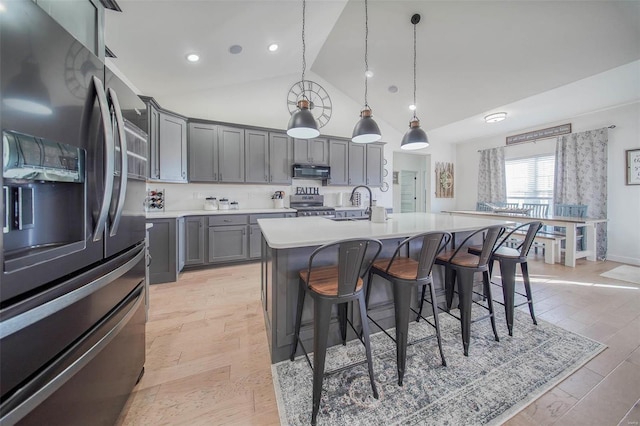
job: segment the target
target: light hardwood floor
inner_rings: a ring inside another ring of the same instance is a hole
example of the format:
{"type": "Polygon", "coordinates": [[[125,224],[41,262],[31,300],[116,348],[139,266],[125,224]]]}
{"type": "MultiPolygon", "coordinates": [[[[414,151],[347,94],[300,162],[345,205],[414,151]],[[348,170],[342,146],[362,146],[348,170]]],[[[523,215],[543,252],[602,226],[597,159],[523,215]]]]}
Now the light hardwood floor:
{"type": "MultiPolygon", "coordinates": [[[[147,356],[144,376],[129,399],[119,421],[119,425],[279,425],[278,411],[272,381],[268,348],[260,302],[260,264],[252,263],[182,273],[178,282],[151,286],[149,321],[147,325],[147,356]]],[[[619,265],[613,262],[591,262],[579,259],[577,268],[544,264],[541,254],[529,261],[536,313],[539,318],[605,343],[608,348],[568,378],[505,423],[510,426],[556,425],[638,425],[640,421],[640,286],[599,276],[619,265]]]]}

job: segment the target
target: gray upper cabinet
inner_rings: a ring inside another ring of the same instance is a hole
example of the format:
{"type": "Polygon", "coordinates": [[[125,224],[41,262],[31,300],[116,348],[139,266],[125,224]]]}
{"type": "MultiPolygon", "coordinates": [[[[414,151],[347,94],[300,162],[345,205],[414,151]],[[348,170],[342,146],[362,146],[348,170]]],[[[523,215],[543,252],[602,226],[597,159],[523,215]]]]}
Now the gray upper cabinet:
{"type": "Polygon", "coordinates": [[[236,183],[241,183],[245,181],[245,129],[223,126],[218,126],[218,154],[219,182],[236,183]]]}
{"type": "Polygon", "coordinates": [[[160,179],[159,141],[159,132],[160,114],[157,108],[152,103],[148,103],[147,107],[149,120],[148,121],[149,153],[149,177],[152,179],[160,179]]]}
{"type": "Polygon", "coordinates": [[[265,131],[251,130],[245,130],[245,182],[250,183],[269,183],[269,133],[265,131]]]}
{"type": "Polygon", "coordinates": [[[218,167],[217,156],[218,140],[217,125],[194,123],[189,123],[189,181],[198,182],[218,182],[218,167]]]}
{"type": "Polygon", "coordinates": [[[329,144],[329,164],[331,171],[331,178],[328,183],[331,185],[348,185],[349,167],[348,163],[349,153],[349,142],[345,140],[340,140],[330,139],[329,144]]]}
{"type": "Polygon", "coordinates": [[[383,171],[384,149],[384,144],[378,143],[374,144],[366,144],[366,185],[377,187],[382,186],[383,180],[383,171]]]}
{"type": "Polygon", "coordinates": [[[368,144],[363,144],[349,143],[349,156],[348,165],[349,175],[348,181],[349,185],[362,185],[367,184],[366,173],[366,167],[368,164],[367,159],[367,152],[368,144]]]}
{"type": "Polygon", "coordinates": [[[329,140],[325,138],[315,138],[313,139],[294,139],[294,164],[300,164],[329,165],[329,140]]]}
{"type": "Polygon", "coordinates": [[[273,184],[291,184],[292,180],[291,171],[293,152],[293,139],[284,133],[269,132],[269,182],[273,184]]]}
{"type": "MultiPolygon", "coordinates": [[[[151,155],[152,161],[157,166],[159,163],[159,171],[156,169],[153,171],[157,176],[159,172],[159,179],[164,181],[187,182],[187,124],[186,119],[160,111],[158,117],[159,121],[157,135],[157,142],[152,140],[151,149],[156,149],[157,151],[151,155]]],[[[153,115],[151,121],[153,124],[153,115]]]]}

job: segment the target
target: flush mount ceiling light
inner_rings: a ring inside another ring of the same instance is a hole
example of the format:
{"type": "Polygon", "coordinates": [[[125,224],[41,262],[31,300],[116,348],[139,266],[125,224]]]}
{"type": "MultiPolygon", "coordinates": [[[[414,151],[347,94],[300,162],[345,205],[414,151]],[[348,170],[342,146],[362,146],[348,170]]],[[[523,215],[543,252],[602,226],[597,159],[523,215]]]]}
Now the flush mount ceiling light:
{"type": "Polygon", "coordinates": [[[305,38],[305,22],[306,0],[302,0],[302,76],[301,81],[303,90],[301,95],[301,99],[297,102],[297,109],[291,115],[287,129],[287,134],[293,138],[308,139],[316,137],[320,134],[315,118],[309,109],[310,105],[309,100],[305,94],[305,76],[306,62],[305,55],[306,51],[305,38]]]}
{"type": "Polygon", "coordinates": [[[488,115],[484,117],[486,123],[492,123],[499,122],[505,120],[507,116],[507,112],[496,112],[498,113],[493,113],[488,115]]]}
{"type": "Polygon", "coordinates": [[[242,46],[238,45],[232,45],[231,47],[230,45],[229,52],[232,54],[237,54],[241,53],[243,49],[242,46]]]}
{"type": "Polygon", "coordinates": [[[186,56],[187,61],[191,62],[192,63],[198,62],[200,58],[199,55],[195,54],[196,53],[191,53],[186,56]]]}
{"type": "Polygon", "coordinates": [[[352,136],[352,141],[355,143],[369,143],[377,141],[381,139],[381,133],[377,124],[372,117],[372,111],[367,102],[368,88],[368,78],[373,76],[373,73],[369,70],[368,63],[368,1],[364,0],[365,10],[365,51],[364,55],[365,73],[364,107],[361,111],[360,115],[361,119],[355,125],[352,136]]]}
{"type": "Polygon", "coordinates": [[[273,52],[277,51],[279,47],[277,43],[273,43],[268,46],[268,50],[271,52],[273,52]]]}
{"type": "Polygon", "coordinates": [[[410,22],[414,25],[413,38],[413,53],[414,57],[413,66],[413,100],[414,112],[412,120],[410,122],[410,128],[405,134],[401,142],[401,149],[406,150],[413,150],[425,148],[429,146],[429,144],[426,133],[424,131],[420,126],[420,122],[415,113],[416,97],[416,58],[417,54],[416,43],[416,26],[420,21],[420,14],[414,14],[411,18],[410,22]]]}

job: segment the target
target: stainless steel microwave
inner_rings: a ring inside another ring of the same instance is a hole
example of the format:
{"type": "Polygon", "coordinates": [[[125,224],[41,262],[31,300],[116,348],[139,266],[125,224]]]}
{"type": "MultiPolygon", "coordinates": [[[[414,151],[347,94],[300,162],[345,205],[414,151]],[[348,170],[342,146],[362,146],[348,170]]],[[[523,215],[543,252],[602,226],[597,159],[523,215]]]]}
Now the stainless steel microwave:
{"type": "Polygon", "coordinates": [[[301,164],[293,164],[292,178],[305,179],[326,180],[330,179],[330,167],[328,166],[317,165],[301,164]]]}

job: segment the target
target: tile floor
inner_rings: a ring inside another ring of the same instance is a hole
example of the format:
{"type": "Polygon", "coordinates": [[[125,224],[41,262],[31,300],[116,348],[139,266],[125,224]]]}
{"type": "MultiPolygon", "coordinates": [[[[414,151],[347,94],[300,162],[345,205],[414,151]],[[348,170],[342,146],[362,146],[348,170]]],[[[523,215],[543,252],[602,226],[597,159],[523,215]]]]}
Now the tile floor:
{"type": "MultiPolygon", "coordinates": [[[[272,382],[268,349],[260,301],[259,262],[225,267],[188,271],[181,274],[178,282],[151,286],[149,321],[147,325],[147,357],[144,376],[131,395],[118,423],[124,425],[278,425],[279,419],[272,382]]],[[[542,396],[506,423],[510,426],[557,425],[640,425],[640,286],[599,275],[620,265],[614,262],[591,262],[579,259],[577,268],[544,264],[541,254],[529,261],[536,313],[539,318],[607,344],[607,349],[557,386],[542,396]]]]}

